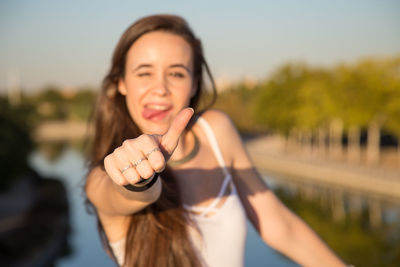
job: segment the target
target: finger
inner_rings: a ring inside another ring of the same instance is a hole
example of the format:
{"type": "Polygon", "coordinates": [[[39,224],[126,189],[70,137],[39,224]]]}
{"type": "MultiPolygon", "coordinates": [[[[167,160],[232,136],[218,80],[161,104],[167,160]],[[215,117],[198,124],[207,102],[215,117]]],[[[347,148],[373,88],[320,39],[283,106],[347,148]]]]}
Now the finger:
{"type": "Polygon", "coordinates": [[[136,167],[135,165],[136,170],[140,176],[141,177],[145,179],[152,177],[155,171],[153,169],[150,165],[148,161],[148,160],[143,157],[136,162],[135,163],[136,167]]]}
{"type": "Polygon", "coordinates": [[[166,134],[162,136],[161,141],[161,147],[163,151],[167,153],[167,155],[165,155],[168,159],[175,149],[178,143],[179,138],[182,133],[190,120],[194,112],[195,111],[191,108],[186,108],[181,111],[178,114],[174,119],[171,124],[166,134]]]}
{"type": "MultiPolygon", "coordinates": [[[[140,181],[140,177],[139,173],[134,169],[136,168],[131,167],[130,168],[123,172],[122,173],[123,175],[127,180],[130,184],[134,184],[140,181]]],[[[132,166],[131,164],[130,166],[132,166]]]]}
{"type": "Polygon", "coordinates": [[[124,176],[123,176],[116,163],[115,160],[114,156],[111,154],[112,155],[108,155],[104,160],[104,164],[105,170],[109,176],[114,182],[115,183],[119,185],[123,185],[127,183],[127,182],[124,176]]]}
{"type": "Polygon", "coordinates": [[[139,175],[133,166],[130,159],[131,157],[129,153],[125,147],[118,147],[113,153],[115,164],[117,168],[124,178],[125,182],[124,184],[129,183],[135,183],[139,181],[140,180],[140,176],[139,175]]]}
{"type": "Polygon", "coordinates": [[[157,140],[153,136],[144,134],[135,139],[135,140],[124,142],[123,146],[128,153],[130,159],[133,166],[135,166],[136,170],[142,178],[146,179],[151,177],[155,172],[159,172],[163,170],[165,166],[165,161],[164,157],[160,152],[157,140]]]}
{"type": "Polygon", "coordinates": [[[163,171],[165,167],[166,164],[164,155],[163,155],[158,147],[154,147],[154,148],[148,151],[152,152],[150,154],[146,153],[147,158],[150,165],[154,171],[159,173],[163,171]]]}

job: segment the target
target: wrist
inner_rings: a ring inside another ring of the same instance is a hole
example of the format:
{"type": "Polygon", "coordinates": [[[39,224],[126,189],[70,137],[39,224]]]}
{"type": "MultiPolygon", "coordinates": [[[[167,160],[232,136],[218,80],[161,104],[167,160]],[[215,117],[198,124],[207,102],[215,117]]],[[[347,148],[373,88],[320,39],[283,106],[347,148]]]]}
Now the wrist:
{"type": "Polygon", "coordinates": [[[125,189],[130,191],[137,192],[142,192],[147,190],[153,186],[156,182],[158,179],[160,174],[158,173],[154,173],[153,176],[148,179],[146,179],[140,178],[142,179],[138,182],[134,184],[128,184],[123,186],[125,189]]]}

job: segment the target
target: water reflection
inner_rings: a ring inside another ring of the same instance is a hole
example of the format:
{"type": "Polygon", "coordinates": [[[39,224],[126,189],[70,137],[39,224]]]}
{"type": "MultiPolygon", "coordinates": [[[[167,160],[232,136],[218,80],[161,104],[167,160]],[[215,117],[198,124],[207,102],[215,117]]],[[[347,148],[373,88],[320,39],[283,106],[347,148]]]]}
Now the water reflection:
{"type": "Polygon", "coordinates": [[[86,149],[84,140],[64,141],[66,140],[63,141],[39,142],[37,146],[37,152],[44,156],[49,162],[53,163],[59,160],[61,156],[62,156],[64,152],[71,148],[81,154],[83,154],[85,150],[86,149]]]}
{"type": "Polygon", "coordinates": [[[287,181],[273,180],[275,191],[281,200],[301,217],[321,236],[337,254],[347,262],[354,264],[356,266],[397,266],[400,261],[400,206],[398,201],[387,199],[380,199],[375,197],[362,195],[355,193],[347,193],[343,191],[331,188],[325,188],[313,186],[305,184],[295,184],[287,181]]]}
{"type": "MultiPolygon", "coordinates": [[[[344,260],[357,266],[397,266],[400,261],[400,211],[398,202],[359,195],[355,192],[349,193],[331,188],[317,187],[304,184],[295,184],[281,179],[266,177],[267,182],[272,185],[274,190],[281,200],[307,222],[329,245],[344,260]]],[[[79,144],[72,147],[68,145],[63,148],[56,158],[50,158],[40,150],[33,154],[31,158],[31,165],[41,173],[47,175],[57,175],[64,183],[68,192],[71,214],[72,233],[70,238],[74,253],[58,261],[56,266],[114,266],[101,247],[96,228],[94,217],[86,213],[83,202],[82,183],[86,170],[79,144]]],[[[247,267],[255,267],[269,265],[279,267],[292,267],[296,265],[264,244],[255,231],[250,227],[246,248],[245,258],[247,267]]]]}
{"type": "Polygon", "coordinates": [[[0,266],[52,266],[59,258],[67,256],[71,254],[71,248],[68,241],[68,237],[70,233],[69,208],[67,197],[66,190],[62,182],[54,178],[43,178],[33,171],[26,174],[10,186],[7,191],[3,191],[0,196],[0,266]]]}
{"type": "Polygon", "coordinates": [[[74,253],[57,261],[56,266],[68,267],[77,266],[94,266],[98,267],[105,266],[115,266],[104,252],[97,234],[96,223],[93,216],[89,215],[86,211],[84,205],[84,200],[82,188],[83,180],[86,171],[83,158],[80,151],[67,146],[62,152],[58,158],[50,160],[46,155],[40,152],[44,150],[38,150],[30,156],[30,163],[39,173],[47,175],[56,175],[65,184],[69,199],[71,219],[71,225],[72,229],[70,237],[70,242],[74,253]]]}
{"type": "Polygon", "coordinates": [[[55,177],[50,177],[39,174],[28,165],[28,156],[35,145],[29,134],[31,129],[24,113],[14,112],[6,103],[2,103],[0,118],[0,172],[1,176],[0,189],[0,266],[53,266],[58,259],[72,254],[69,243],[70,228],[69,205],[66,189],[63,183],[55,177]]]}

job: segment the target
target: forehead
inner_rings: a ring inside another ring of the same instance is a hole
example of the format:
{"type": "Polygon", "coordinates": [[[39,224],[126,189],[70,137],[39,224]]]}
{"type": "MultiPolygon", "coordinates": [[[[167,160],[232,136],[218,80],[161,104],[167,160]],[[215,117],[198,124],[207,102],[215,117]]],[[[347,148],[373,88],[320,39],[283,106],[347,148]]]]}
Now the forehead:
{"type": "Polygon", "coordinates": [[[127,54],[127,64],[133,65],[144,64],[156,64],[160,63],[181,64],[192,65],[192,49],[188,42],[178,35],[166,32],[158,31],[147,33],[140,37],[130,48],[127,54]]]}

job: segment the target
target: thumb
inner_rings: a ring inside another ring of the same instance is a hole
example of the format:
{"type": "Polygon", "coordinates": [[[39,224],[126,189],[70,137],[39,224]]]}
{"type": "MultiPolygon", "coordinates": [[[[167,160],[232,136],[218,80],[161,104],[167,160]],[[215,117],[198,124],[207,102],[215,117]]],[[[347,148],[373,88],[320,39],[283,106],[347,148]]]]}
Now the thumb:
{"type": "Polygon", "coordinates": [[[168,159],[175,149],[178,143],[178,141],[182,133],[190,120],[195,111],[191,108],[185,108],[179,112],[172,122],[169,129],[168,130],[161,138],[161,142],[160,144],[163,151],[163,152],[167,154],[167,160],[168,159]]]}

